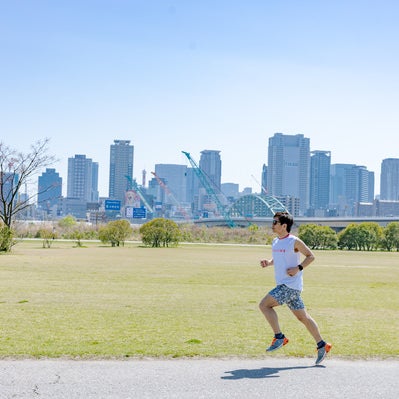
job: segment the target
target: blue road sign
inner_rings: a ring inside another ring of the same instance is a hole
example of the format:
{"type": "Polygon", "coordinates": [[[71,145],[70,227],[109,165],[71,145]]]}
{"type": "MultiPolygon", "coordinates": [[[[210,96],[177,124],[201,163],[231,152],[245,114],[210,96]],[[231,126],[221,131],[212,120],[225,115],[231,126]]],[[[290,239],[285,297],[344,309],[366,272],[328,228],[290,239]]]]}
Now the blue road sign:
{"type": "Polygon", "coordinates": [[[121,207],[121,201],[119,200],[105,200],[105,210],[120,211],[121,207]]]}
{"type": "Polygon", "coordinates": [[[146,217],[146,209],[145,207],[142,207],[138,208],[133,208],[133,218],[141,219],[145,219],[146,217]]]}

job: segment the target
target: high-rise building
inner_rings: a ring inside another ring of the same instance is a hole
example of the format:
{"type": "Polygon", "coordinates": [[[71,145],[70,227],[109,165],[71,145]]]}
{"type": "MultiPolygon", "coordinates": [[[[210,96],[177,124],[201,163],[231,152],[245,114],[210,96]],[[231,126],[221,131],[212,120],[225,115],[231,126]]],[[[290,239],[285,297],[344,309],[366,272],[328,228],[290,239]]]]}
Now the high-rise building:
{"type": "Polygon", "coordinates": [[[330,208],[336,209],[338,214],[344,216],[343,212],[347,206],[347,195],[346,191],[347,185],[346,186],[347,176],[350,172],[355,166],[354,164],[332,164],[330,171],[330,208]]]}
{"type": "Polygon", "coordinates": [[[264,163],[262,167],[261,182],[261,194],[263,195],[267,195],[267,165],[265,164],[264,163]]]}
{"type": "Polygon", "coordinates": [[[354,204],[361,202],[365,203],[365,202],[369,203],[373,202],[374,186],[374,172],[369,172],[365,166],[360,166],[356,165],[347,171],[346,179],[346,196],[349,202],[349,205],[354,204]]]}
{"type": "Polygon", "coordinates": [[[46,171],[42,173],[42,175],[38,177],[38,207],[46,210],[50,210],[53,206],[57,205],[62,195],[62,178],[56,170],[52,168],[46,168],[46,171]]]}
{"type": "Polygon", "coordinates": [[[395,158],[388,158],[383,160],[381,166],[380,189],[380,199],[384,200],[399,201],[399,159],[395,158]]]}
{"type": "Polygon", "coordinates": [[[374,196],[374,172],[368,171],[366,167],[352,164],[332,164],[331,169],[330,194],[330,208],[335,208],[338,216],[354,216],[357,204],[360,203],[369,203],[373,202],[374,196]]]}
{"type": "Polygon", "coordinates": [[[330,182],[330,175],[331,155],[330,151],[317,151],[311,151],[310,166],[310,207],[313,212],[320,210],[326,210],[329,204],[330,182]]]}
{"type": "Polygon", "coordinates": [[[76,155],[72,158],[68,158],[67,198],[76,198],[88,202],[97,202],[99,197],[98,188],[98,163],[94,162],[90,158],[86,158],[86,155],[76,155]]]}
{"type": "Polygon", "coordinates": [[[279,197],[286,196],[299,199],[299,210],[300,214],[304,215],[309,206],[309,183],[310,161],[310,142],[309,138],[305,138],[303,134],[291,135],[287,135],[280,133],[275,133],[274,136],[269,138],[267,176],[267,188],[268,194],[279,197]]]}
{"type": "Polygon", "coordinates": [[[218,194],[221,190],[221,174],[222,164],[220,155],[220,151],[212,150],[202,150],[199,165],[200,169],[203,171],[208,178],[212,187],[218,194]]]}
{"type": "Polygon", "coordinates": [[[110,160],[109,183],[109,198],[117,200],[120,200],[122,205],[125,203],[126,193],[131,187],[130,179],[133,179],[134,150],[134,146],[130,144],[130,140],[114,140],[114,144],[110,145],[110,160]]]}
{"type": "Polygon", "coordinates": [[[155,164],[155,173],[164,183],[172,195],[165,195],[165,203],[177,205],[174,203],[173,196],[178,203],[183,203],[187,202],[187,180],[186,176],[187,172],[187,165],[167,164],[155,164]]]}
{"type": "Polygon", "coordinates": [[[240,193],[239,192],[239,184],[235,183],[222,183],[221,186],[222,191],[225,197],[231,202],[232,202],[238,198],[240,193]]]}
{"type": "Polygon", "coordinates": [[[358,198],[357,202],[366,203],[372,203],[374,200],[374,172],[370,171],[369,172],[365,166],[358,166],[357,170],[359,182],[358,198]]]}
{"type": "Polygon", "coordinates": [[[186,176],[187,198],[187,202],[195,204],[194,205],[194,207],[196,207],[198,203],[199,187],[200,183],[197,175],[195,172],[194,168],[192,168],[188,167],[186,172],[186,176]]]}

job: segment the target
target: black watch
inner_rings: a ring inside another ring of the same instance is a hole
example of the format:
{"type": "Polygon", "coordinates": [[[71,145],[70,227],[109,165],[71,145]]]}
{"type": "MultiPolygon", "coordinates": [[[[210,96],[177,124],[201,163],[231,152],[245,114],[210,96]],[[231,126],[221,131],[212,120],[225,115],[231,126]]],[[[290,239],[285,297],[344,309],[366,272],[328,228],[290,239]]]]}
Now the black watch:
{"type": "Polygon", "coordinates": [[[298,267],[301,272],[303,270],[303,266],[300,264],[299,263],[298,267]]]}

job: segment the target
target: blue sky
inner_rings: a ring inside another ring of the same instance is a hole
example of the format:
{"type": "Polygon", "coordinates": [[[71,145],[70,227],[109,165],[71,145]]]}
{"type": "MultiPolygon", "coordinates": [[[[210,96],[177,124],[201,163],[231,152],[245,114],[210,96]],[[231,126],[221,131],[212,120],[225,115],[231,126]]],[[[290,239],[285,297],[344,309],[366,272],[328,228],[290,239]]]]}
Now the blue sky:
{"type": "Polygon", "coordinates": [[[222,181],[239,183],[241,190],[248,186],[260,190],[252,175],[259,181],[263,163],[267,163],[268,139],[276,133],[303,134],[310,138],[311,150],[331,150],[333,163],[355,163],[375,172],[377,195],[382,158],[399,157],[399,23],[399,1],[358,1],[194,0],[165,1],[137,0],[47,0],[0,0],[0,140],[13,148],[28,150],[31,143],[45,137],[51,138],[49,150],[61,160],[55,166],[63,178],[66,195],[67,158],[82,153],[99,163],[100,195],[108,195],[109,147],[115,139],[129,139],[135,147],[134,174],[140,184],[142,169],[150,177],[156,163],[190,164],[181,151],[188,151],[198,162],[203,149],[220,150],[222,159],[222,181]]]}

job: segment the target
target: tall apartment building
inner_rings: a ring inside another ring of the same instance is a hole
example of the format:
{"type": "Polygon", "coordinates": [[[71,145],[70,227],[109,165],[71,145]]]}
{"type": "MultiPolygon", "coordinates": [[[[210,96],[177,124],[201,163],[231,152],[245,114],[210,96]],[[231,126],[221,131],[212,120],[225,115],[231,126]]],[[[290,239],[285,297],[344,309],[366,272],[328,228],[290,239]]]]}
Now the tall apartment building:
{"type": "Polygon", "coordinates": [[[281,133],[275,133],[274,136],[269,138],[267,176],[267,188],[268,194],[278,197],[293,197],[299,199],[299,211],[301,215],[304,215],[309,206],[309,184],[310,162],[310,142],[309,138],[305,138],[303,134],[291,135],[285,135],[281,133]]]}
{"type": "Polygon", "coordinates": [[[194,209],[198,209],[198,203],[199,189],[200,183],[197,175],[195,172],[194,168],[192,168],[188,167],[187,170],[186,174],[187,202],[189,202],[193,204],[194,205],[194,209]]]}
{"type": "Polygon", "coordinates": [[[380,188],[380,199],[383,200],[399,201],[399,159],[395,158],[388,158],[383,160],[381,165],[380,188]]]}
{"type": "Polygon", "coordinates": [[[46,171],[42,173],[42,175],[38,177],[38,208],[49,210],[57,204],[62,196],[62,178],[56,170],[52,168],[46,168],[46,171]]]}
{"type": "Polygon", "coordinates": [[[131,188],[129,179],[133,179],[134,150],[134,146],[130,144],[130,140],[114,140],[114,144],[110,145],[110,159],[109,182],[109,198],[121,201],[121,204],[124,205],[126,198],[126,192],[131,188]]]}
{"type": "Polygon", "coordinates": [[[238,199],[239,195],[240,195],[239,190],[239,184],[235,183],[222,183],[221,186],[222,191],[224,195],[229,201],[233,201],[237,199],[238,199]]]}
{"type": "Polygon", "coordinates": [[[260,191],[262,195],[267,195],[267,165],[265,164],[264,163],[262,167],[261,182],[261,186],[260,191]]]}
{"type": "Polygon", "coordinates": [[[368,171],[366,167],[352,164],[333,164],[331,167],[331,176],[330,203],[330,207],[336,209],[338,216],[355,216],[357,203],[369,203],[373,202],[374,196],[374,172],[368,171]]]}
{"type": "Polygon", "coordinates": [[[211,182],[211,186],[217,193],[221,191],[221,174],[222,164],[220,155],[220,151],[212,150],[202,150],[199,165],[200,169],[205,173],[211,182]]]}
{"type": "Polygon", "coordinates": [[[358,166],[359,186],[358,198],[358,202],[363,202],[372,203],[374,200],[375,183],[374,172],[370,171],[369,172],[365,166],[358,166]]]}
{"type": "Polygon", "coordinates": [[[86,158],[86,155],[76,155],[72,158],[68,158],[67,198],[76,198],[83,201],[90,202],[97,202],[99,198],[98,185],[98,162],[93,162],[91,158],[86,158]]]}
{"type": "Polygon", "coordinates": [[[318,211],[316,210],[326,210],[329,205],[330,181],[331,151],[321,151],[317,150],[315,151],[311,151],[310,164],[310,208],[313,213],[318,211]]]}

